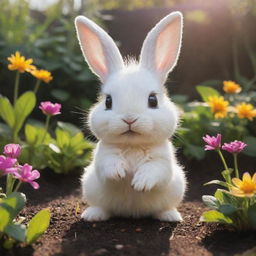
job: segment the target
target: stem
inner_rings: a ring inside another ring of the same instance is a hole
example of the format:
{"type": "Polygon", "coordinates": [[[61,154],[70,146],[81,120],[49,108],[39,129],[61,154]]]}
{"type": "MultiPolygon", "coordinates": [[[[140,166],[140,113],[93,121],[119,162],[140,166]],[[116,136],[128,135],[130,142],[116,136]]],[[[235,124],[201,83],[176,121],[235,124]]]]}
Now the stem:
{"type": "Polygon", "coordinates": [[[238,167],[237,154],[235,153],[233,154],[234,158],[234,162],[235,174],[236,178],[239,178],[239,172],[238,167]]]}
{"type": "Polygon", "coordinates": [[[15,106],[18,97],[19,87],[20,76],[20,72],[18,71],[17,70],[16,75],[14,89],[14,96],[13,101],[15,106]]]}
{"type": "Polygon", "coordinates": [[[217,149],[217,153],[218,152],[221,159],[223,163],[224,167],[227,172],[227,176],[226,177],[223,175],[226,182],[228,186],[229,191],[231,187],[231,177],[230,172],[224,157],[220,149],[217,149]]]}
{"type": "Polygon", "coordinates": [[[14,192],[17,192],[20,187],[22,183],[22,181],[19,181],[14,190],[14,192]]]}
{"type": "Polygon", "coordinates": [[[35,95],[38,91],[41,81],[42,80],[37,79],[34,89],[34,90],[35,95]]]}
{"type": "Polygon", "coordinates": [[[224,167],[226,171],[227,169],[228,171],[228,166],[227,165],[224,157],[221,151],[220,150],[219,148],[217,151],[218,152],[221,159],[224,167]]]}
{"type": "Polygon", "coordinates": [[[13,131],[12,132],[12,137],[13,143],[18,143],[18,136],[17,132],[13,131]]]}
{"type": "Polygon", "coordinates": [[[13,175],[9,174],[7,175],[6,184],[6,194],[7,196],[13,192],[13,188],[15,180],[12,176],[13,175]]]}
{"type": "Polygon", "coordinates": [[[43,137],[42,144],[44,142],[48,131],[50,120],[51,116],[49,115],[47,115],[46,119],[45,128],[45,132],[43,137]]]}

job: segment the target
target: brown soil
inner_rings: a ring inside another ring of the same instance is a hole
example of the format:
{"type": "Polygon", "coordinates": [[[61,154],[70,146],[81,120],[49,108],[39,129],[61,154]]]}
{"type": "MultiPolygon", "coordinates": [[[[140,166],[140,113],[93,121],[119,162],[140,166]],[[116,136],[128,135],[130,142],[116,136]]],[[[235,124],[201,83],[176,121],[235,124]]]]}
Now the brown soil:
{"type": "MultiPolygon", "coordinates": [[[[216,178],[216,171],[212,161],[216,160],[211,158],[201,163],[194,161],[185,163],[186,169],[190,171],[187,173],[188,179],[190,185],[188,190],[186,199],[179,209],[184,218],[184,222],[178,224],[162,222],[150,219],[142,219],[138,220],[128,219],[113,219],[105,222],[97,223],[86,223],[80,220],[80,214],[86,206],[80,199],[79,175],[74,173],[65,177],[56,175],[46,170],[43,174],[40,181],[41,187],[39,191],[34,191],[28,187],[24,187],[26,193],[29,197],[28,204],[22,215],[29,219],[38,211],[43,208],[48,207],[51,209],[52,215],[50,227],[47,231],[36,243],[29,247],[18,247],[9,252],[0,251],[0,255],[10,255],[25,256],[29,255],[40,256],[56,255],[81,256],[113,256],[117,255],[124,256],[132,255],[153,256],[185,256],[214,255],[218,256],[233,255],[243,252],[254,247],[256,238],[256,232],[247,232],[239,233],[221,225],[200,223],[199,219],[202,212],[207,209],[201,202],[201,194],[210,193],[214,190],[214,187],[202,187],[203,183],[213,178],[216,178]]],[[[244,159],[245,167],[255,166],[255,162],[251,159],[244,159]]]]}

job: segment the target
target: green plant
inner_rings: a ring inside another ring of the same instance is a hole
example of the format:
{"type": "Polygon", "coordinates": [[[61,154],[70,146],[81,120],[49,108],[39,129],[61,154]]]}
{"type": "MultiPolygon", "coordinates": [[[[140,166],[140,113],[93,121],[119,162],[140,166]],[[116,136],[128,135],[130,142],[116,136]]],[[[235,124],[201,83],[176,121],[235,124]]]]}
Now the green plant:
{"type": "Polygon", "coordinates": [[[56,139],[52,141],[49,145],[49,149],[47,152],[49,161],[48,162],[49,167],[53,169],[57,173],[67,173],[77,167],[84,166],[82,165],[88,164],[88,160],[90,159],[90,153],[92,148],[92,144],[86,141],[82,133],[76,128],[69,124],[61,123],[63,122],[58,122],[58,128],[55,129],[56,139]]]}
{"type": "Polygon", "coordinates": [[[14,192],[6,197],[1,196],[0,201],[0,239],[3,243],[2,244],[5,249],[11,249],[15,243],[23,243],[26,245],[32,244],[45,232],[49,225],[50,221],[50,213],[49,209],[44,209],[40,211],[29,221],[27,225],[23,224],[24,218],[18,216],[20,212],[25,206],[26,199],[24,194],[18,192],[14,192]]]}
{"type": "Polygon", "coordinates": [[[20,144],[7,144],[4,148],[3,155],[0,155],[0,178],[6,178],[6,189],[0,188],[0,242],[2,242],[4,248],[9,249],[17,242],[28,244],[33,243],[37,238],[41,236],[48,227],[50,219],[50,214],[49,209],[44,209],[37,213],[27,225],[23,224],[24,219],[18,216],[20,212],[25,206],[26,199],[25,195],[18,192],[22,183],[28,183],[35,189],[39,189],[39,184],[35,181],[40,177],[40,173],[36,170],[33,170],[32,166],[28,164],[21,165],[18,161],[22,150],[20,144]]]}
{"type": "Polygon", "coordinates": [[[29,162],[35,167],[41,169],[48,167],[52,168],[56,173],[66,173],[73,170],[74,168],[83,166],[88,163],[89,154],[92,148],[91,144],[85,140],[83,133],[73,125],[67,123],[59,122],[58,127],[55,131],[55,136],[52,137],[49,131],[49,127],[51,118],[56,115],[61,114],[61,104],[56,103],[54,104],[48,101],[40,103],[39,108],[46,117],[45,126],[42,127],[26,123],[27,118],[35,108],[36,104],[36,95],[33,91],[28,91],[19,96],[19,85],[21,73],[25,72],[30,73],[38,79],[35,84],[36,92],[39,87],[37,85],[40,80],[47,82],[51,78],[51,73],[45,70],[37,70],[35,66],[31,65],[32,59],[27,60],[17,52],[9,58],[10,63],[7,67],[11,70],[16,70],[16,75],[14,88],[13,103],[12,105],[8,98],[0,95],[0,116],[6,124],[0,124],[0,130],[4,131],[0,135],[3,139],[1,140],[2,146],[7,143],[21,143],[23,148],[20,159],[21,163],[29,162]],[[24,136],[21,131],[24,125],[24,136]]]}
{"type": "Polygon", "coordinates": [[[242,179],[240,179],[240,175],[238,167],[237,156],[247,146],[245,143],[236,140],[230,143],[221,144],[221,136],[219,133],[216,137],[207,135],[203,138],[206,143],[205,150],[213,150],[219,153],[224,169],[221,173],[224,180],[213,180],[205,184],[206,185],[216,184],[225,188],[223,189],[217,189],[214,196],[208,195],[204,195],[202,198],[203,202],[212,210],[203,213],[201,220],[207,222],[217,222],[231,225],[237,229],[256,229],[256,173],[252,176],[248,173],[244,173],[242,179]],[[221,151],[223,150],[227,151],[233,155],[234,161],[234,169],[229,168],[221,151]]]}
{"type": "MultiPolygon", "coordinates": [[[[49,91],[51,84],[40,86],[39,98],[46,97],[53,101],[58,101],[66,104],[68,109],[65,113],[66,120],[72,120],[73,118],[70,113],[74,106],[86,109],[91,105],[96,95],[96,87],[90,85],[96,82],[95,76],[91,73],[86,65],[79,46],[77,42],[73,23],[75,16],[83,13],[83,8],[79,9],[74,7],[74,1],[64,0],[59,0],[42,11],[31,10],[27,1],[23,0],[14,1],[4,0],[1,2],[2,14],[0,20],[0,84],[4,85],[1,90],[1,93],[9,96],[11,83],[11,79],[9,73],[5,70],[6,59],[14,50],[18,49],[27,55],[31,56],[41,68],[54,72],[55,76],[54,78],[55,86],[49,91]],[[72,90],[69,89],[72,85],[72,90]]],[[[25,75],[22,79],[26,81],[26,88],[30,90],[34,87],[34,81],[30,80],[25,75]]],[[[85,12],[90,13],[88,6],[85,12]]]]}
{"type": "MultiPolygon", "coordinates": [[[[197,86],[196,88],[201,97],[202,102],[194,102],[183,104],[184,112],[182,116],[182,121],[175,140],[176,145],[183,148],[183,153],[190,158],[202,159],[205,157],[205,153],[202,147],[202,136],[207,133],[222,133],[224,140],[232,140],[237,139],[246,141],[249,145],[254,145],[255,140],[252,136],[256,135],[256,130],[253,128],[255,123],[256,111],[253,106],[253,98],[249,92],[244,92],[241,86],[231,81],[224,81],[224,85],[223,89],[225,90],[223,95],[215,89],[209,86],[197,86]]],[[[250,147],[242,153],[252,156],[256,156],[256,148],[253,146],[250,147]]],[[[213,83],[218,84],[217,81],[213,83]]]]}

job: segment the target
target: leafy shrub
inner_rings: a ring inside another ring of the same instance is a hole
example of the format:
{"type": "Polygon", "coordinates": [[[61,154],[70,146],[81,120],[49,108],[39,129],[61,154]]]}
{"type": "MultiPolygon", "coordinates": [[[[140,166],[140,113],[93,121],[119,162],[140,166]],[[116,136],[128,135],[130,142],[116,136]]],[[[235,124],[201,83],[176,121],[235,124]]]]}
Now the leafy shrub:
{"type": "Polygon", "coordinates": [[[253,177],[247,172],[243,174],[242,179],[240,179],[240,174],[238,169],[237,156],[247,145],[240,141],[235,141],[221,145],[221,136],[219,133],[216,137],[207,135],[203,138],[207,144],[204,150],[215,150],[219,154],[225,170],[221,172],[224,181],[214,180],[207,183],[205,185],[217,184],[225,188],[223,189],[217,189],[214,196],[206,195],[202,197],[203,202],[212,210],[203,213],[201,220],[207,222],[217,222],[231,225],[235,228],[240,230],[245,229],[256,229],[256,173],[254,173],[253,177]],[[221,151],[222,149],[233,154],[234,160],[234,169],[229,168],[221,151]]]}
{"type": "Polygon", "coordinates": [[[28,164],[20,165],[18,159],[21,153],[21,148],[19,144],[7,144],[4,148],[4,154],[0,156],[0,178],[6,178],[6,189],[0,188],[0,243],[2,240],[4,248],[9,249],[17,242],[28,244],[30,244],[37,240],[45,231],[48,228],[50,220],[50,213],[49,209],[44,209],[37,213],[27,225],[23,225],[24,218],[18,216],[20,212],[25,206],[26,199],[25,195],[18,192],[22,183],[28,183],[35,189],[39,189],[39,184],[35,181],[40,177],[40,173],[36,170],[33,170],[32,166],[28,164]]]}
{"type": "Polygon", "coordinates": [[[17,192],[12,192],[9,196],[0,199],[0,238],[3,242],[3,247],[6,249],[11,249],[15,243],[19,242],[28,245],[33,243],[45,232],[49,225],[50,221],[50,213],[49,209],[44,209],[40,211],[29,221],[27,225],[23,224],[24,219],[18,216],[18,215],[25,205],[26,199],[24,194],[17,192]]]}
{"type": "Polygon", "coordinates": [[[55,132],[55,136],[52,137],[49,128],[51,118],[56,115],[61,114],[61,104],[48,102],[41,102],[39,108],[46,117],[45,126],[41,127],[37,125],[33,125],[25,122],[27,118],[32,112],[36,105],[36,94],[39,88],[39,82],[48,82],[51,77],[51,73],[45,70],[42,72],[32,65],[32,59],[27,60],[17,52],[9,58],[10,63],[7,68],[16,71],[15,85],[14,89],[13,104],[11,104],[8,98],[0,95],[0,116],[6,124],[0,124],[3,133],[0,133],[1,143],[5,144],[10,142],[21,143],[23,148],[21,159],[21,163],[30,162],[37,168],[42,169],[48,167],[58,173],[66,173],[73,170],[74,168],[83,166],[87,164],[92,146],[89,142],[85,140],[83,133],[73,125],[67,123],[59,122],[55,132]],[[19,87],[20,75],[25,72],[32,74],[37,80],[34,88],[34,92],[28,91],[19,96],[19,87]],[[20,133],[24,125],[24,136],[20,133]]]}
{"type": "MultiPolygon", "coordinates": [[[[17,49],[27,55],[31,56],[41,68],[54,72],[54,76],[55,86],[49,91],[51,85],[46,85],[40,90],[39,99],[46,97],[53,101],[58,101],[65,104],[66,108],[70,110],[65,112],[66,120],[73,120],[73,116],[70,113],[74,106],[86,109],[90,106],[95,98],[97,87],[89,85],[95,84],[96,80],[95,76],[91,73],[87,67],[76,39],[73,21],[74,17],[82,13],[83,9],[75,9],[73,1],[58,1],[50,6],[45,10],[40,12],[35,10],[30,9],[28,1],[24,0],[13,1],[3,0],[1,3],[2,14],[0,18],[0,84],[5,84],[1,91],[5,95],[10,96],[12,84],[10,75],[5,68],[7,56],[17,49]]],[[[31,90],[34,86],[33,81],[26,76],[22,77],[26,85],[27,90],[31,90]]],[[[34,112],[33,114],[38,120],[38,114],[34,112]]],[[[87,7],[86,12],[91,13],[87,7]]]]}
{"type": "Polygon", "coordinates": [[[202,102],[193,102],[183,104],[184,112],[182,116],[182,122],[177,134],[175,142],[177,146],[182,147],[184,154],[191,158],[202,159],[205,157],[205,153],[202,147],[202,141],[201,139],[204,134],[221,133],[226,141],[236,140],[235,139],[243,140],[250,145],[243,153],[252,156],[256,156],[256,149],[255,145],[256,139],[252,136],[256,136],[255,124],[256,110],[253,105],[255,102],[255,96],[253,91],[244,91],[244,88],[232,81],[224,81],[223,94],[209,86],[197,86],[196,88],[201,97],[202,102]]]}

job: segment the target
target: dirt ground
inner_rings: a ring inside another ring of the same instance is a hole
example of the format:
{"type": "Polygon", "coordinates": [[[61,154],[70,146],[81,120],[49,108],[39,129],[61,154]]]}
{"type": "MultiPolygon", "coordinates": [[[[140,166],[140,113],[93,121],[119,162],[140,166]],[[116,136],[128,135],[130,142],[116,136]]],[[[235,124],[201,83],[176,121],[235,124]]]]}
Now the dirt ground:
{"type": "MultiPolygon", "coordinates": [[[[151,219],[112,219],[106,222],[94,223],[87,223],[79,219],[80,215],[86,206],[80,199],[79,174],[71,174],[67,176],[58,176],[47,170],[43,172],[40,181],[41,189],[35,192],[27,186],[23,188],[28,196],[28,204],[22,215],[29,219],[39,210],[47,207],[51,208],[52,216],[50,226],[46,233],[33,245],[25,248],[19,247],[9,252],[0,251],[0,255],[6,255],[25,256],[29,255],[40,256],[60,255],[75,256],[116,256],[140,255],[145,256],[201,256],[222,256],[239,254],[256,246],[256,232],[251,231],[243,232],[235,232],[229,228],[216,224],[199,223],[199,219],[202,212],[207,209],[201,202],[201,195],[213,192],[216,187],[202,187],[202,184],[214,178],[218,178],[218,173],[214,164],[214,154],[203,162],[180,160],[186,168],[189,185],[186,198],[179,208],[185,221],[177,224],[162,222],[151,219]]],[[[252,171],[256,161],[251,159],[244,158],[243,163],[248,171],[252,171]]]]}

